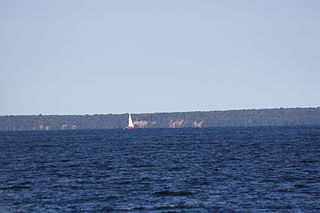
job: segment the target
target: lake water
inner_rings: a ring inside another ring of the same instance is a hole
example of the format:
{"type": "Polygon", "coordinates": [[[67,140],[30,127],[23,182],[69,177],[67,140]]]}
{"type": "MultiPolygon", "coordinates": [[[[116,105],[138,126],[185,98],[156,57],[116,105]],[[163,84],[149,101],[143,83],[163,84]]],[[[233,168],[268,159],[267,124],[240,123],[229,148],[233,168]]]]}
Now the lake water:
{"type": "Polygon", "coordinates": [[[256,127],[234,128],[170,129],[100,130],[54,131],[32,131],[0,132],[0,212],[320,212],[320,125],[309,127],[256,127]]]}

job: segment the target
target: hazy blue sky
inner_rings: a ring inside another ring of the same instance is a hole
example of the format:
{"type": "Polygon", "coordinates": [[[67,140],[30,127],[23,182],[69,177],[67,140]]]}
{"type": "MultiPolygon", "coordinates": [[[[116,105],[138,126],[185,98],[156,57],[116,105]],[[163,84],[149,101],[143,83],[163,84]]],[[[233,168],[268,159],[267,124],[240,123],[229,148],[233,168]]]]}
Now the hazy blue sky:
{"type": "Polygon", "coordinates": [[[85,0],[52,0],[26,1],[0,0],[0,114],[98,114],[102,113],[195,111],[258,108],[299,107],[311,107],[320,106],[320,1],[316,0],[236,0],[232,1],[196,0],[126,0],[85,0]]]}

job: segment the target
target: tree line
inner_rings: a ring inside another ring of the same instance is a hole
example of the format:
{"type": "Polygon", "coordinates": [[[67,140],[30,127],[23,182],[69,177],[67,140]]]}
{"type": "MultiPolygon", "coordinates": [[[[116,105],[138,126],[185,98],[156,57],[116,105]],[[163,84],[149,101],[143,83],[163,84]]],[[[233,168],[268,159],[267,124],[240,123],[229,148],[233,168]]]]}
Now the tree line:
{"type": "MultiPolygon", "coordinates": [[[[315,108],[291,108],[238,110],[218,111],[177,112],[167,113],[153,113],[131,114],[136,128],[172,128],[195,127],[193,128],[210,127],[237,126],[281,126],[304,125],[320,125],[320,107],[315,108]]],[[[118,129],[127,126],[128,114],[97,114],[95,115],[38,115],[0,116],[0,130],[4,131],[15,130],[61,130],[84,129],[118,129]]]]}

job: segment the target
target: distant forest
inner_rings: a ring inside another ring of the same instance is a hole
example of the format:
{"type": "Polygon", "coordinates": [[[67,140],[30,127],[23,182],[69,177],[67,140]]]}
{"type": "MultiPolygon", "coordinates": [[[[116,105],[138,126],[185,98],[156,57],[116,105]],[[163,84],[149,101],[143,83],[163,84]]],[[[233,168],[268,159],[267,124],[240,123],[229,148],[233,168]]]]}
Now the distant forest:
{"type": "MultiPolygon", "coordinates": [[[[195,128],[208,127],[239,126],[281,126],[304,125],[320,125],[320,107],[315,108],[290,108],[268,109],[261,109],[218,111],[181,112],[165,113],[155,113],[131,114],[136,128],[172,128],[195,127],[195,128]]],[[[4,131],[11,130],[61,130],[84,129],[118,129],[127,126],[128,114],[97,114],[95,115],[42,115],[0,116],[0,130],[4,131]]]]}

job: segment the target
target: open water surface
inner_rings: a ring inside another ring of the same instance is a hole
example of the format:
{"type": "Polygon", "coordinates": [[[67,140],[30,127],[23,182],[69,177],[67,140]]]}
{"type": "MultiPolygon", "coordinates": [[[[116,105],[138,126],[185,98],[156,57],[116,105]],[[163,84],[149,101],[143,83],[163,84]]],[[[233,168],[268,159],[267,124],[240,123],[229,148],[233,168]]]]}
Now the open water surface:
{"type": "Polygon", "coordinates": [[[0,132],[0,212],[320,212],[320,125],[309,127],[256,127],[234,128],[168,129],[103,130],[49,131],[32,131],[0,132]]]}

